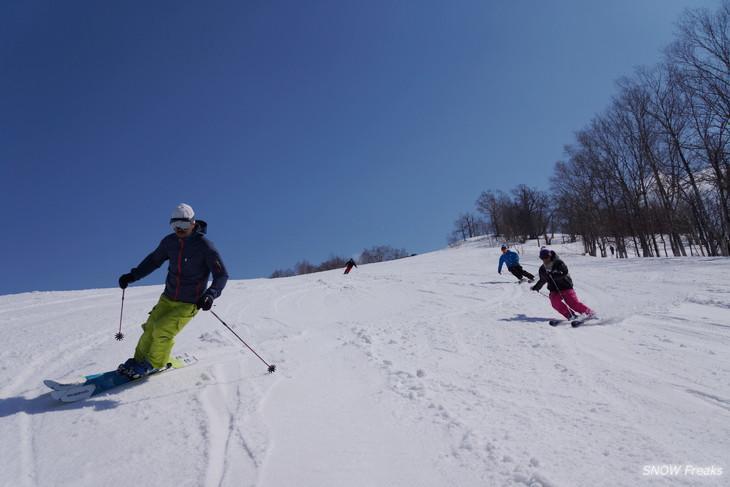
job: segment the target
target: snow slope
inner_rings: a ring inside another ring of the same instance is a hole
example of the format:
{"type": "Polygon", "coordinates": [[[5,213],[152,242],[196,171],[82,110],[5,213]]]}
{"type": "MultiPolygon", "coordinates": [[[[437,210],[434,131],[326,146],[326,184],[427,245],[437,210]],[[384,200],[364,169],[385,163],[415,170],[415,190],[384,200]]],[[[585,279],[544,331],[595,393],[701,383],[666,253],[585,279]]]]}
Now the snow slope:
{"type": "MultiPolygon", "coordinates": [[[[0,295],[0,485],[5,486],[401,486],[545,486],[730,485],[730,259],[713,258],[611,260],[585,257],[557,245],[571,270],[579,297],[605,317],[599,326],[551,328],[545,321],[556,316],[546,299],[496,272],[499,250],[476,243],[393,262],[362,266],[347,277],[337,271],[277,280],[231,281],[214,310],[268,361],[278,366],[274,375],[208,313],[200,313],[179,336],[176,350],[196,354],[200,363],[78,403],[62,405],[52,399],[41,381],[46,378],[69,381],[83,374],[111,369],[129,356],[161,288],[134,286],[127,290],[124,320],[125,342],[115,342],[121,293],[119,289],[0,295]],[[671,464],[721,467],[723,475],[646,475],[645,467],[671,464]]],[[[536,273],[537,247],[525,246],[525,266],[536,273]]]]}

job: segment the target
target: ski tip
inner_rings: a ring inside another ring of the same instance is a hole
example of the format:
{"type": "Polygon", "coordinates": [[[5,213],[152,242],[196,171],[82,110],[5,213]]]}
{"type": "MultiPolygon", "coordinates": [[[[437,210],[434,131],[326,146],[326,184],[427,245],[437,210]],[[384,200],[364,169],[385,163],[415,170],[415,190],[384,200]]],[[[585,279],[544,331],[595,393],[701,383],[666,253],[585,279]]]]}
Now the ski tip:
{"type": "Polygon", "coordinates": [[[191,365],[199,361],[196,356],[186,353],[182,353],[176,355],[170,359],[169,363],[170,363],[172,368],[182,368],[186,366],[191,365]]]}
{"type": "Polygon", "coordinates": [[[65,403],[75,402],[85,400],[91,397],[95,391],[96,387],[93,385],[81,385],[81,386],[63,390],[55,390],[51,392],[51,397],[65,403]]]}
{"type": "Polygon", "coordinates": [[[70,385],[62,384],[56,381],[47,379],[43,381],[43,384],[47,387],[52,390],[57,390],[62,389],[65,387],[71,387],[70,385]]]}

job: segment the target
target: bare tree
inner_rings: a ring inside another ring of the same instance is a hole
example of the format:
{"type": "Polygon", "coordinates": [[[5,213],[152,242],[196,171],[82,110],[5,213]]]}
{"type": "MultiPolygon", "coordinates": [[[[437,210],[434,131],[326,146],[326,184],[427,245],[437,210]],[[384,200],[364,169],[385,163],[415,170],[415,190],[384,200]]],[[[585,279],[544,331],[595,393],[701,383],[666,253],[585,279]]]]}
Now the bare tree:
{"type": "Polygon", "coordinates": [[[678,88],[687,101],[689,125],[692,131],[688,146],[690,157],[696,159],[701,169],[708,168],[698,174],[693,184],[709,183],[716,197],[708,200],[693,187],[696,209],[704,219],[704,244],[711,255],[717,251],[724,255],[730,255],[730,157],[728,152],[730,123],[730,1],[725,0],[715,13],[703,8],[686,12],[679,24],[680,33],[678,38],[667,50],[668,63],[672,64],[680,75],[677,76],[678,88]]]}
{"type": "Polygon", "coordinates": [[[309,274],[317,271],[317,267],[306,260],[303,260],[295,264],[294,270],[297,275],[309,274]]]}
{"type": "Polygon", "coordinates": [[[475,215],[471,213],[462,213],[454,223],[454,228],[449,238],[449,243],[453,243],[460,240],[464,240],[478,236],[485,235],[488,231],[486,222],[475,215]]]}
{"type": "MultiPolygon", "coordinates": [[[[548,240],[547,231],[552,221],[553,211],[553,206],[547,193],[524,185],[518,185],[508,195],[500,191],[484,191],[476,201],[476,210],[486,217],[485,225],[493,230],[494,235],[502,237],[506,240],[523,242],[527,239],[534,239],[544,235],[548,240]]],[[[467,224],[463,214],[457,222],[454,234],[458,233],[459,226],[467,224]]]]}
{"type": "Polygon", "coordinates": [[[575,142],[566,147],[567,160],[556,163],[552,184],[556,202],[555,225],[572,234],[581,235],[587,253],[605,255],[606,242],[615,244],[619,256],[626,257],[631,246],[637,255],[649,257],[668,253],[667,240],[674,256],[686,255],[685,244],[690,246],[690,254],[700,253],[710,255],[730,255],[730,179],[728,150],[730,135],[730,43],[728,39],[730,24],[730,1],[725,0],[717,13],[701,9],[690,11],[681,19],[679,39],[667,50],[667,60],[654,69],[639,69],[634,77],[620,80],[619,91],[608,108],[577,133],[575,142]]]}
{"type": "Polygon", "coordinates": [[[273,272],[270,276],[270,278],[274,278],[291,277],[295,275],[295,272],[291,269],[287,269],[283,270],[277,270],[273,272]]]}
{"type": "Polygon", "coordinates": [[[364,264],[382,262],[408,257],[409,255],[406,250],[402,248],[400,249],[395,248],[385,245],[380,245],[363,250],[358,260],[360,264],[364,264]]]}

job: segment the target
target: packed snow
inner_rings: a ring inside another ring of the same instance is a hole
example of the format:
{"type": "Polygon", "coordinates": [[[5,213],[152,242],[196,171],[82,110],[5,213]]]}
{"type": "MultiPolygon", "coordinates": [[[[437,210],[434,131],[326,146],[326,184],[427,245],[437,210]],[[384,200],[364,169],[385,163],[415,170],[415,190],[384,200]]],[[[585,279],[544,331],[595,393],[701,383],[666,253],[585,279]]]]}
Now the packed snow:
{"type": "MultiPolygon", "coordinates": [[[[616,259],[582,256],[577,245],[553,246],[569,266],[579,298],[599,313],[601,320],[578,328],[548,326],[547,320],[558,317],[546,300],[506,272],[496,274],[499,250],[478,239],[463,246],[385,263],[361,266],[345,277],[340,270],[284,279],[231,281],[213,309],[277,371],[273,374],[209,313],[201,312],[178,336],[175,350],[197,356],[197,363],[75,403],[64,404],[52,399],[42,380],[74,381],[82,375],[111,369],[131,355],[143,323],[163,287],[134,285],[126,291],[122,342],[115,341],[121,302],[120,289],[30,293],[0,296],[0,486],[259,486],[263,487],[454,486],[541,486],[730,485],[730,258],[616,259]]],[[[524,268],[536,274],[538,246],[534,243],[521,247],[524,268]]]]}

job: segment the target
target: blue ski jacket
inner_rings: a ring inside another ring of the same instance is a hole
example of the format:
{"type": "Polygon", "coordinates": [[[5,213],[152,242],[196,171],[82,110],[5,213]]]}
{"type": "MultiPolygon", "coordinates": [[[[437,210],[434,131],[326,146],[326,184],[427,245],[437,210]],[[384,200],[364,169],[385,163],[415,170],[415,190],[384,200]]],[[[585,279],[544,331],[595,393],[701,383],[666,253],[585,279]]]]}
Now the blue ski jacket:
{"type": "Polygon", "coordinates": [[[500,256],[498,268],[498,272],[501,273],[502,268],[503,264],[506,264],[507,268],[513,267],[519,265],[519,255],[515,252],[511,250],[508,250],[500,256]]]}
{"type": "Polygon", "coordinates": [[[173,233],[164,237],[156,249],[151,253],[136,267],[131,270],[134,280],[142,279],[161,266],[165,261],[169,260],[168,271],[164,294],[172,300],[195,304],[204,292],[215,298],[219,297],[228,280],[228,274],[218,252],[211,241],[206,238],[207,223],[198,219],[194,233],[186,238],[180,239],[173,233]],[[213,279],[211,286],[206,290],[208,279],[212,272],[213,279]]]}

